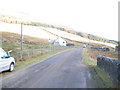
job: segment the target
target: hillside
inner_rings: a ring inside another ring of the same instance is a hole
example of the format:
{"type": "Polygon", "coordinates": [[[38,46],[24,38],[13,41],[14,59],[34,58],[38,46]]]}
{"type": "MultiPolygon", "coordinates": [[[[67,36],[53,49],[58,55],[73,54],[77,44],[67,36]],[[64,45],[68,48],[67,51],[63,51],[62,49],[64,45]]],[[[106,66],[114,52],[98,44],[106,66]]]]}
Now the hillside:
{"type": "MultiPolygon", "coordinates": [[[[34,56],[43,54],[51,52],[58,50],[70,48],[68,47],[58,47],[60,46],[56,47],[58,46],[54,47],[51,43],[49,43],[47,39],[33,37],[25,35],[23,35],[23,42],[22,47],[23,45],[22,49],[23,53],[23,60],[26,58],[34,56]]],[[[21,51],[21,43],[20,34],[13,33],[7,32],[0,32],[0,36],[2,37],[0,37],[2,45],[0,44],[2,48],[6,51],[12,50],[12,51],[11,55],[16,58],[17,61],[22,59],[20,59],[21,51]]]]}
{"type": "MultiPolygon", "coordinates": [[[[24,35],[23,38],[24,36],[23,45],[23,49],[24,57],[29,57],[29,55],[34,56],[32,55],[40,54],[42,49],[45,51],[43,52],[46,52],[45,49],[47,50],[49,48],[49,44],[46,39],[42,39],[28,36],[24,35]]],[[[15,33],[5,32],[0,32],[1,35],[2,33],[2,41],[1,39],[2,44],[2,48],[6,51],[12,50],[12,53],[11,53],[13,57],[14,57],[18,60],[20,58],[21,44],[20,35],[15,33]]]]}
{"type": "Polygon", "coordinates": [[[112,40],[108,40],[100,37],[89,34],[84,33],[75,31],[73,29],[63,26],[54,25],[48,24],[37,22],[25,20],[19,19],[11,16],[7,16],[3,15],[0,18],[0,23],[1,25],[0,30],[3,31],[7,31],[20,34],[21,27],[20,23],[23,23],[23,34],[25,35],[34,36],[32,37],[46,38],[44,39],[52,38],[50,39],[54,40],[58,37],[56,36],[60,36],[66,39],[79,42],[87,43],[93,45],[99,44],[100,45],[105,46],[105,45],[110,47],[115,48],[116,44],[117,46],[117,41],[112,40]]]}
{"type": "MultiPolygon", "coordinates": [[[[47,39],[51,37],[53,39],[57,38],[56,37],[55,35],[50,34],[50,33],[43,30],[39,27],[33,26],[24,25],[23,28],[23,35],[26,35],[34,37],[42,38],[47,39]]],[[[21,25],[19,24],[12,24],[1,22],[0,23],[1,27],[0,25],[0,31],[9,32],[20,34],[21,32],[21,25]]]]}

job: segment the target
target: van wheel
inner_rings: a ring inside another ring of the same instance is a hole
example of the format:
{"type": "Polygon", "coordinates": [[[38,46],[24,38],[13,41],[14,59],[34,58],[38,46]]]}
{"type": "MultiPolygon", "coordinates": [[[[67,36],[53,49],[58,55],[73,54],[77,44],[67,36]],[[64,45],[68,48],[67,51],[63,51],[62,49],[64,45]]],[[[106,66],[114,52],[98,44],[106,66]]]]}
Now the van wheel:
{"type": "Polygon", "coordinates": [[[14,64],[12,62],[10,65],[9,71],[12,72],[14,69],[14,64]]]}

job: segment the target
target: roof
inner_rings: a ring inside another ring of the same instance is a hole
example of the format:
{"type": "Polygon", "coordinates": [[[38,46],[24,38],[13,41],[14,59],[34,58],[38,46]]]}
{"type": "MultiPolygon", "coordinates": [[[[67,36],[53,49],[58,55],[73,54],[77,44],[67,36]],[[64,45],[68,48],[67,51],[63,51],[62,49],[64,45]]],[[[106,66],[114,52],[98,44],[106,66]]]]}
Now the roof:
{"type": "Polygon", "coordinates": [[[59,37],[54,41],[57,42],[66,42],[63,38],[59,37]]]}

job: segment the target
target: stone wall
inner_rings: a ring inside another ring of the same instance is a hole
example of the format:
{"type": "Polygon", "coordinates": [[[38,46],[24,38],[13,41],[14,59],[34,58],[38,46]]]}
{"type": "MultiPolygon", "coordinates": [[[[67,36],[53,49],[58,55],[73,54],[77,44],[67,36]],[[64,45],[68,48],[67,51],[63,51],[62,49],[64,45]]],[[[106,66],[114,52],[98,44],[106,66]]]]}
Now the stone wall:
{"type": "Polygon", "coordinates": [[[119,45],[115,47],[115,51],[119,51],[120,53],[120,45],[119,45]]]}
{"type": "Polygon", "coordinates": [[[97,65],[105,70],[110,76],[111,77],[115,80],[115,81],[120,82],[120,60],[118,60],[110,58],[103,56],[98,56],[97,61],[97,65]]]}

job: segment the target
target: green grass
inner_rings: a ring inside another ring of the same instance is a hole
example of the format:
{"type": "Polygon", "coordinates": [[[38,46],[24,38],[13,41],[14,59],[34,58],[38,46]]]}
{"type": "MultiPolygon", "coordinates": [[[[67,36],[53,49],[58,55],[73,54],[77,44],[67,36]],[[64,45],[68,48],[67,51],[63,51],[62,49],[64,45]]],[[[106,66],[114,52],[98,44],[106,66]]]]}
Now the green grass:
{"type": "Polygon", "coordinates": [[[97,65],[97,61],[93,60],[95,59],[90,58],[90,57],[87,52],[85,48],[83,51],[83,53],[84,63],[89,66],[96,66],[97,65]]]}
{"type": "MultiPolygon", "coordinates": [[[[23,57],[28,57],[32,55],[36,55],[37,54],[41,51],[41,49],[43,50],[44,49],[43,53],[44,52],[45,52],[49,49],[50,45],[49,46],[48,40],[44,39],[37,38],[28,36],[24,36],[23,42],[24,40],[23,45],[23,52],[25,56],[23,57]],[[39,48],[39,52],[38,51],[39,48]]],[[[19,59],[20,58],[21,46],[20,39],[19,41],[20,35],[18,34],[6,32],[1,32],[0,33],[2,33],[2,40],[3,38],[2,43],[2,48],[6,51],[12,50],[11,57],[12,55],[15,59],[19,59]]]]}
{"type": "Polygon", "coordinates": [[[112,77],[111,79],[110,77],[104,70],[97,66],[97,61],[93,59],[92,60],[87,52],[87,49],[84,49],[83,52],[83,63],[87,65],[89,66],[87,67],[89,67],[94,80],[95,80],[99,88],[118,88],[118,85],[114,82],[113,81],[112,77]]]}

